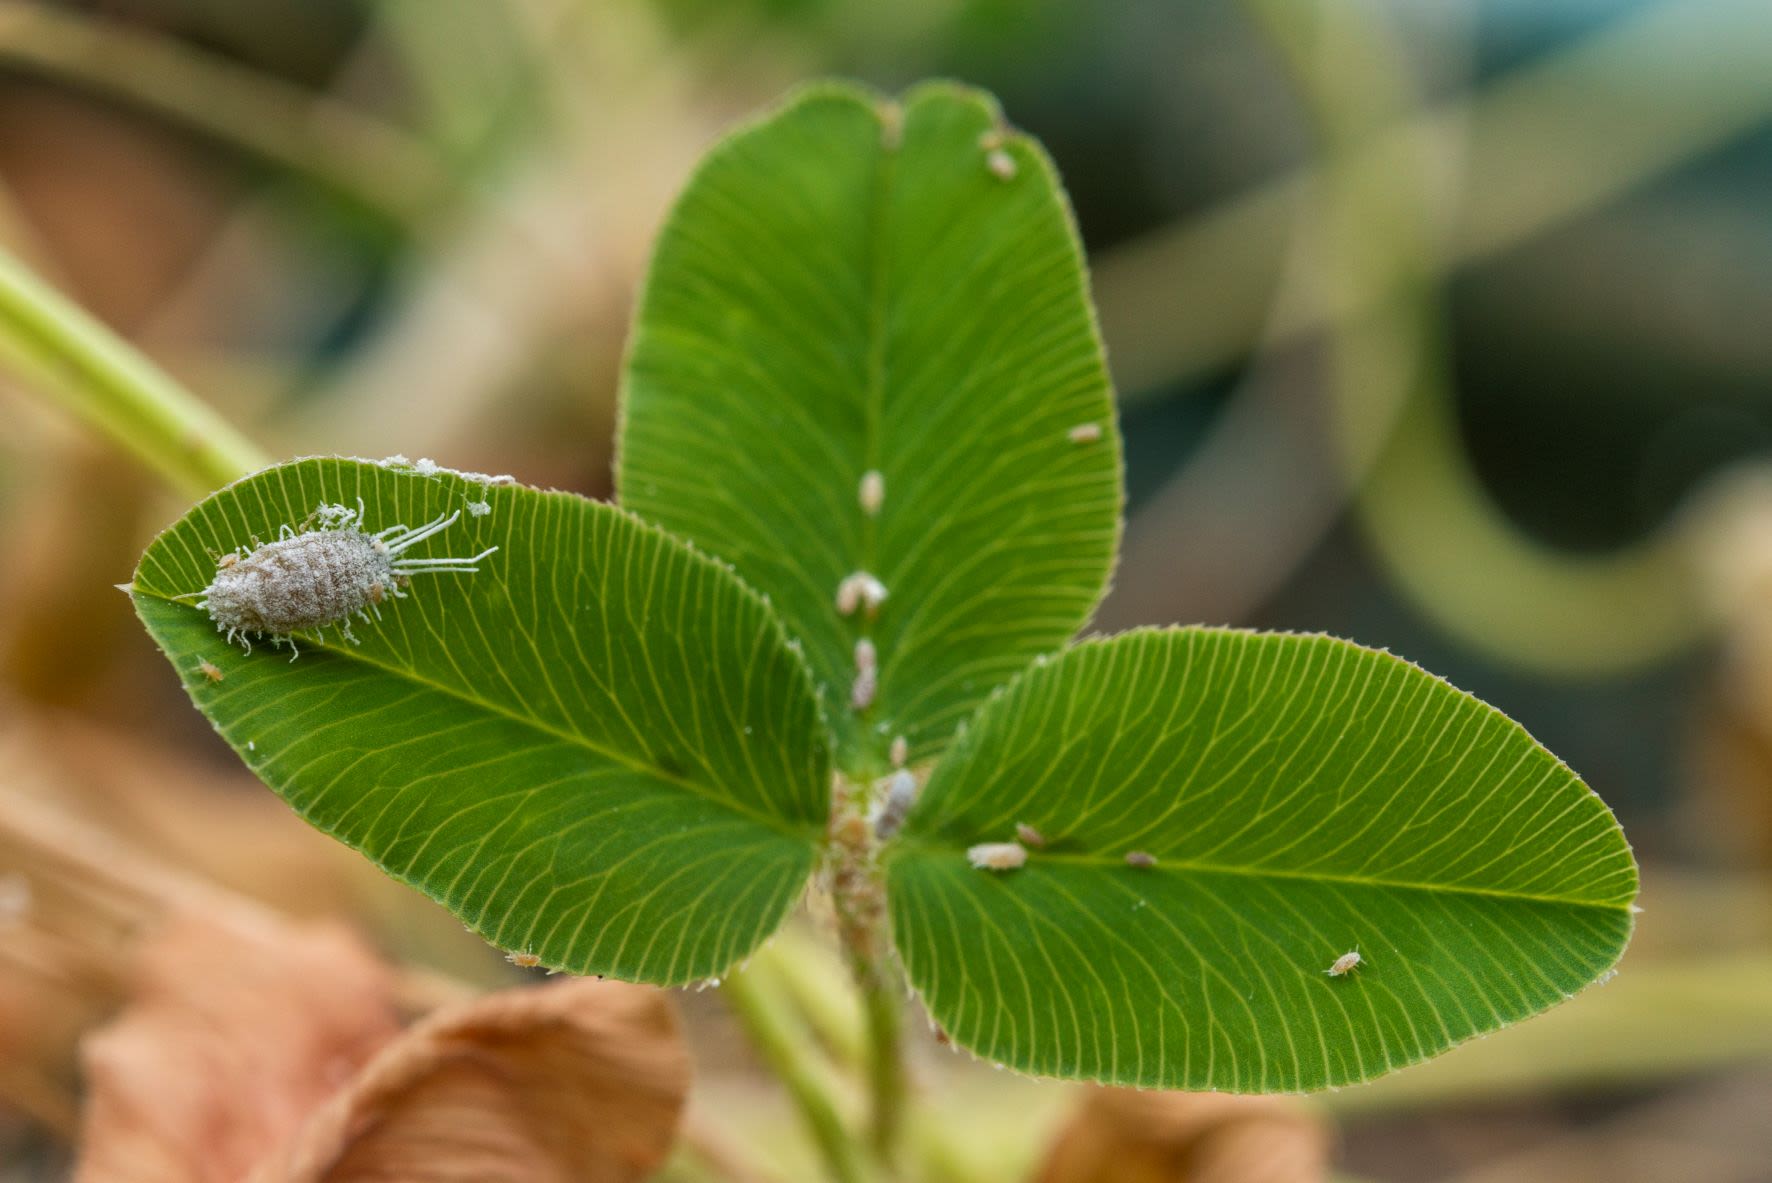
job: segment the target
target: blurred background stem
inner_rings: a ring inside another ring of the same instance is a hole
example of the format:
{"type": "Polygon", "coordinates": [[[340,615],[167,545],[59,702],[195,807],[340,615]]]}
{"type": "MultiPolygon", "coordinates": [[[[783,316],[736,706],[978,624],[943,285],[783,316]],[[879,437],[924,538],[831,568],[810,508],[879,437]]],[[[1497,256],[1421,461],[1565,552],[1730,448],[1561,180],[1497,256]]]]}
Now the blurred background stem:
{"type": "Polygon", "coordinates": [[[270,462],[267,456],[224,419],[134,349],[4,251],[0,249],[0,358],[33,393],[60,405],[137,458],[174,486],[194,495],[206,493],[270,462]]]}
{"type": "Polygon", "coordinates": [[[1684,649],[1702,635],[1709,621],[1699,606],[1683,526],[1679,521],[1644,542],[1600,558],[1570,554],[1529,540],[1493,505],[1468,461],[1456,423],[1439,290],[1454,217],[1438,179],[1457,174],[1460,141],[1391,140],[1383,170],[1372,167],[1372,148],[1389,128],[1405,125],[1412,103],[1403,56],[1381,10],[1361,0],[1331,3],[1243,0],[1291,81],[1318,142],[1317,237],[1322,249],[1322,304],[1329,336],[1326,385],[1339,462],[1368,541],[1394,581],[1446,631],[1500,661],[1549,673],[1590,675],[1639,666],[1684,649]]]}
{"type": "Polygon", "coordinates": [[[169,39],[92,17],[19,0],[0,0],[0,63],[39,72],[149,109],[323,184],[367,210],[400,224],[419,222],[446,190],[447,177],[413,136],[349,107],[169,39]]]}
{"type": "MultiPolygon", "coordinates": [[[[1339,149],[1338,166],[1383,181],[1429,146],[1458,142],[1467,162],[1459,182],[1467,187],[1441,253],[1428,262],[1443,273],[1484,260],[1602,207],[1762,124],[1772,113],[1772,72],[1762,68],[1772,50],[1772,23],[1754,0],[1682,0],[1629,11],[1584,39],[1482,85],[1420,109],[1400,101],[1366,114],[1371,123],[1339,149]]],[[[1264,244],[1284,240],[1293,209],[1320,186],[1320,162],[1108,251],[1094,266],[1099,307],[1122,399],[1133,404],[1159,395],[1169,382],[1211,373],[1241,358],[1268,336],[1272,276],[1250,265],[1265,256],[1264,244]],[[1175,332],[1177,309],[1186,309],[1187,332],[1175,332]]],[[[1360,61],[1380,67],[1398,101],[1394,38],[1387,15],[1362,2],[1326,14],[1315,0],[1245,0],[1245,7],[1301,87],[1326,67],[1311,63],[1309,44],[1320,21],[1348,21],[1380,35],[1383,43],[1352,47],[1360,61]]],[[[1280,345],[1309,337],[1344,310],[1318,303],[1283,309],[1271,336],[1280,345]]],[[[1389,295],[1365,287],[1345,294],[1365,299],[1389,295]]],[[[1316,104],[1312,94],[1299,88],[1299,101],[1316,104]]],[[[1357,88],[1358,79],[1326,85],[1357,88]]]]}
{"type": "Polygon", "coordinates": [[[748,970],[740,970],[724,978],[720,992],[766,1066],[784,1084],[825,1164],[831,1179],[839,1183],[863,1183],[869,1176],[865,1173],[857,1144],[841,1116],[827,1072],[820,1069],[821,1057],[783,995],[769,989],[764,981],[753,979],[748,970]]]}

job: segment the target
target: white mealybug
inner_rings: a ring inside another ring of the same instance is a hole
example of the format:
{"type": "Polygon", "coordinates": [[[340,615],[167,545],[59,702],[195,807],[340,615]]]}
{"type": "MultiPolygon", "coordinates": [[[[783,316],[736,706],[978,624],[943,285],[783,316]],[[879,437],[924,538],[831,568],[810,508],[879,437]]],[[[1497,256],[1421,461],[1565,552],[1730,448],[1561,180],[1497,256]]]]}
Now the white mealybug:
{"type": "Polygon", "coordinates": [[[865,608],[870,618],[876,615],[880,606],[888,597],[887,588],[878,578],[865,571],[857,571],[844,578],[839,585],[835,601],[839,613],[844,616],[851,616],[860,608],[865,608]]]}
{"type": "Polygon", "coordinates": [[[1015,160],[1005,151],[1006,135],[1001,129],[991,129],[981,134],[978,143],[985,156],[987,169],[1001,181],[1011,180],[1016,175],[1017,167],[1015,160]]]}
{"type": "Polygon", "coordinates": [[[856,642],[854,653],[857,672],[852,686],[851,705],[857,711],[865,710],[872,704],[877,687],[877,651],[872,641],[863,637],[856,642]]]}
{"type": "Polygon", "coordinates": [[[889,749],[889,760],[894,768],[903,768],[908,761],[909,749],[907,736],[899,735],[892,742],[889,749]]]}
{"type": "Polygon", "coordinates": [[[1016,842],[1001,843],[985,843],[972,846],[966,852],[968,861],[973,868],[997,871],[1009,871],[1024,867],[1028,857],[1028,850],[1016,842]]]}
{"type": "Polygon", "coordinates": [[[1128,866],[1135,868],[1144,869],[1156,866],[1158,860],[1148,852],[1140,851],[1130,851],[1125,856],[1125,861],[1128,866]]]}
{"type": "Polygon", "coordinates": [[[885,790],[872,811],[871,817],[876,837],[882,841],[889,839],[900,829],[917,796],[917,785],[915,777],[909,770],[900,769],[888,780],[885,790]]]}
{"type": "Polygon", "coordinates": [[[1103,429],[1099,423],[1089,422],[1072,427],[1067,433],[1068,440],[1076,444],[1085,444],[1099,441],[1103,435],[1103,429]]]}
{"type": "Polygon", "coordinates": [[[402,552],[450,527],[460,516],[459,510],[413,529],[400,524],[370,535],[361,529],[362,503],[355,511],[340,505],[321,504],[312,516],[320,528],[299,533],[286,524],[278,540],[221,557],[213,580],[197,602],[232,643],[237,637],[250,653],[252,635],[287,641],[294,631],[334,627],[355,644],[349,625],[352,615],[367,619],[387,597],[403,598],[405,584],[411,575],[453,572],[477,573],[477,564],[498,550],[495,546],[472,557],[402,558],[402,552]]]}
{"type": "Polygon", "coordinates": [[[862,475],[858,490],[858,499],[863,512],[871,517],[878,513],[883,503],[885,495],[885,483],[883,474],[877,470],[870,470],[862,475]]]}
{"type": "Polygon", "coordinates": [[[1343,976],[1363,964],[1362,954],[1356,949],[1340,955],[1324,973],[1330,976],[1343,976]]]}
{"type": "Polygon", "coordinates": [[[1032,826],[1025,823],[1016,823],[1015,830],[1017,838],[1024,845],[1038,848],[1046,845],[1046,840],[1039,830],[1032,826]]]}

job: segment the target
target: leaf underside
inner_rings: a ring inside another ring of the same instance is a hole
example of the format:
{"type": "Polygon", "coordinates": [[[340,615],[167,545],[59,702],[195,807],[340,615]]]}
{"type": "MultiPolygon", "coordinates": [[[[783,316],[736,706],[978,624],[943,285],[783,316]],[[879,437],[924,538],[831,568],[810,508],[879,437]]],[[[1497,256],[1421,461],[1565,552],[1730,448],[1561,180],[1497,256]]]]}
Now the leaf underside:
{"type": "Polygon", "coordinates": [[[1117,544],[1121,504],[1120,457],[1109,386],[1070,214],[1048,159],[1032,140],[1007,130],[988,95],[944,83],[917,88],[900,106],[849,86],[809,87],[775,113],[718,144],[694,175],[661,234],[634,329],[624,380],[619,476],[622,504],[733,563],[769,599],[798,639],[828,700],[843,768],[877,773],[893,736],[907,736],[914,760],[933,756],[988,692],[1077,631],[1101,596],[1117,544]],[[877,616],[838,614],[838,585],[858,570],[877,576],[889,593],[877,616]],[[866,635],[877,646],[880,674],[871,707],[851,710],[856,641],[866,635]],[[883,475],[884,499],[875,517],[862,508],[859,485],[870,469],[883,475]]]}
{"type": "Polygon", "coordinates": [[[1183,628],[1146,630],[1080,646],[1030,672],[984,708],[936,770],[887,861],[893,933],[909,975],[938,1024],[978,1055],[1036,1074],[1166,1088],[1288,1092],[1361,1082],[1542,1010],[1590,983],[1615,962],[1631,932],[1636,866],[1609,810],[1570,771],[1503,715],[1398,658],[1328,638],[1183,628]],[[1002,874],[970,868],[964,853],[974,843],[1011,840],[1019,822],[1046,838],[1022,869],[1002,874]],[[1364,963],[1340,977],[1324,971],[1356,947],[1364,963]],[[1153,855],[1154,867],[1127,865],[1132,851],[1153,855]]]}
{"type": "Polygon", "coordinates": [[[193,700],[254,771],[311,822],[439,901],[500,947],[534,953],[549,967],[662,983],[684,982],[720,972],[760,944],[798,897],[811,870],[827,809],[828,752],[809,676],[765,605],[722,567],[617,509],[566,494],[397,471],[366,462],[319,458],[271,468],[210,496],[152,544],[135,575],[133,596],[139,615],[179,672],[193,700]],[[302,522],[321,502],[354,506],[362,498],[369,532],[399,523],[414,526],[481,501],[490,512],[463,517],[408,555],[470,555],[498,546],[476,574],[414,575],[407,597],[381,605],[382,620],[354,625],[360,646],[326,635],[297,637],[301,655],[258,641],[249,655],[226,643],[204,611],[172,597],[202,589],[215,573],[215,556],[302,522]],[[198,663],[211,662],[223,679],[210,681],[198,663]]]}

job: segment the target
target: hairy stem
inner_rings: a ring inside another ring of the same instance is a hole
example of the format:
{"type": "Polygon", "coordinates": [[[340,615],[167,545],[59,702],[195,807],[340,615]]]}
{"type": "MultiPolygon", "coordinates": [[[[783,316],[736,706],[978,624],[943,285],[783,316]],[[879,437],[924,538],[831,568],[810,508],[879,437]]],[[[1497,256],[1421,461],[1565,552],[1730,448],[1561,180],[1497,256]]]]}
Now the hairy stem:
{"type": "Polygon", "coordinates": [[[176,486],[201,494],[267,465],[270,460],[228,422],[139,353],[4,251],[0,251],[0,362],[34,392],[69,409],[176,486]]]}
{"type": "Polygon", "coordinates": [[[892,1165],[902,1130],[906,1088],[902,1041],[902,995],[887,956],[885,891],[875,857],[875,837],[866,816],[867,790],[838,780],[831,835],[832,895],[843,947],[862,998],[866,1024],[871,1112],[870,1144],[882,1165],[892,1165]]]}
{"type": "Polygon", "coordinates": [[[817,1054],[780,999],[769,992],[742,970],[727,976],[720,992],[765,1062],[787,1089],[824,1160],[831,1178],[841,1183],[861,1183],[866,1178],[854,1143],[827,1085],[815,1067],[817,1054]]]}

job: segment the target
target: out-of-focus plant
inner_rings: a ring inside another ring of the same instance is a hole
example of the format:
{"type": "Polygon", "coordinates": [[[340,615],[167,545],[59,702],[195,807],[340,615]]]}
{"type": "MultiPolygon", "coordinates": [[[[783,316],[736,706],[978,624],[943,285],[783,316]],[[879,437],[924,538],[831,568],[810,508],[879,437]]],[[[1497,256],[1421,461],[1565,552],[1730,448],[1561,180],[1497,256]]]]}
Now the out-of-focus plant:
{"type": "Polygon", "coordinates": [[[1280,396],[1245,394],[1207,448],[1158,495],[1129,543],[1135,561],[1114,618],[1139,617],[1165,600],[1167,583],[1188,578],[1164,552],[1177,541],[1235,535],[1239,565],[1212,563],[1214,607],[1243,612],[1266,596],[1350,505],[1390,577],[1420,610],[1471,648],[1512,666],[1570,677],[1636,670],[1687,650],[1716,625],[1704,601],[1697,550],[1717,515],[1703,497],[1644,541],[1609,555],[1580,555],[1535,541],[1505,517],[1482,486],[1459,435],[1439,284],[1450,270],[1484,260],[1646,185],[1763,122],[1772,112],[1772,83],[1757,64],[1772,46],[1772,26],[1735,0],[1652,5],[1474,91],[1420,112],[1393,14],[1378,4],[1276,4],[1247,0],[1306,117],[1317,148],[1311,169],[1111,253],[1100,266],[1105,322],[1118,342],[1117,371],[1135,399],[1258,350],[1273,353],[1321,334],[1331,456],[1308,468],[1299,454],[1319,447],[1282,372],[1280,396]],[[1264,493],[1263,471],[1310,474],[1269,496],[1247,495],[1230,511],[1210,505],[1217,475],[1233,471],[1264,493]],[[1200,311],[1179,333],[1158,294],[1200,311]],[[1290,243],[1275,299],[1274,267],[1249,262],[1282,254],[1274,243],[1290,243]],[[1270,426],[1282,400],[1291,412],[1291,431],[1270,426]]]}

